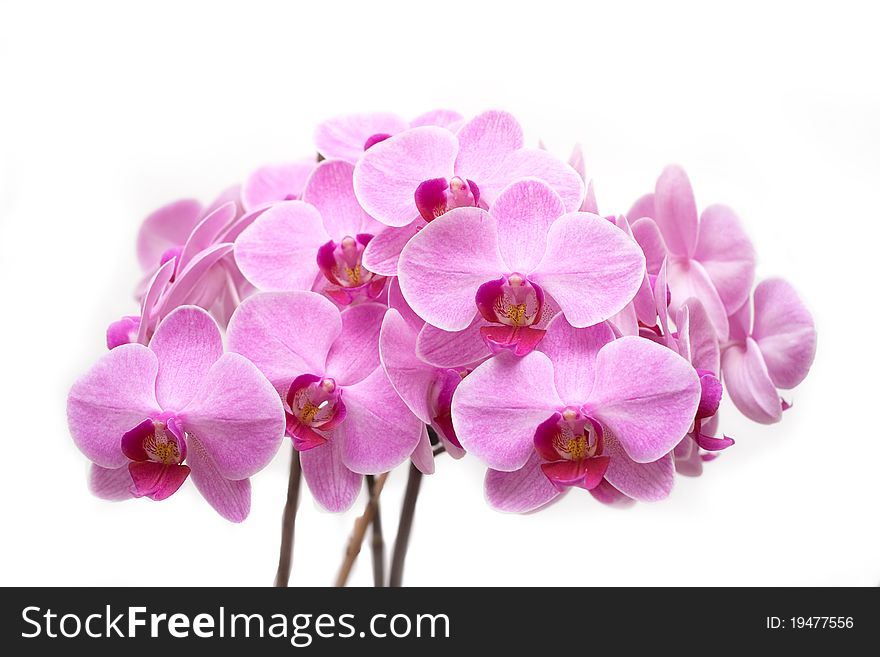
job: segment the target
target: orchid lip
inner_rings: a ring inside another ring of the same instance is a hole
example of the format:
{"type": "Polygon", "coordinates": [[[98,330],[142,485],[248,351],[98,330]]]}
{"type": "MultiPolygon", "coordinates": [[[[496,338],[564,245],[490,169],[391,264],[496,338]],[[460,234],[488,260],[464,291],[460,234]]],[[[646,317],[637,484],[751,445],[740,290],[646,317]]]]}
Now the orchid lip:
{"type": "Polygon", "coordinates": [[[121,450],[130,460],[128,468],[132,481],[132,494],[136,497],[147,497],[155,501],[165,500],[180,488],[190,473],[190,468],[182,462],[186,459],[187,447],[184,430],[178,419],[170,414],[162,414],[158,419],[148,418],[121,436],[121,450]]]}
{"type": "Polygon", "coordinates": [[[333,378],[306,374],[295,378],[289,389],[286,400],[290,410],[287,414],[287,430],[294,442],[295,448],[302,452],[328,442],[324,434],[340,424],[346,416],[346,411],[342,396],[342,390],[333,378]]]}
{"type": "Polygon", "coordinates": [[[461,207],[479,207],[480,194],[478,186],[472,181],[455,176],[449,180],[445,178],[437,178],[426,180],[419,184],[414,193],[415,204],[424,221],[429,222],[441,216],[450,210],[461,207]]]}
{"type": "Polygon", "coordinates": [[[363,254],[366,247],[373,238],[372,234],[359,234],[355,236],[346,235],[338,244],[332,239],[319,248],[316,261],[328,284],[323,291],[327,296],[341,305],[349,305],[360,299],[376,299],[383,289],[387,278],[373,273],[363,266],[363,254]]]}
{"type": "Polygon", "coordinates": [[[543,460],[542,470],[549,480],[559,489],[574,486],[590,490],[600,484],[610,461],[610,457],[603,455],[604,447],[603,430],[601,424],[585,413],[581,408],[567,407],[560,412],[555,413],[537,428],[534,439],[535,449],[543,460]]]}

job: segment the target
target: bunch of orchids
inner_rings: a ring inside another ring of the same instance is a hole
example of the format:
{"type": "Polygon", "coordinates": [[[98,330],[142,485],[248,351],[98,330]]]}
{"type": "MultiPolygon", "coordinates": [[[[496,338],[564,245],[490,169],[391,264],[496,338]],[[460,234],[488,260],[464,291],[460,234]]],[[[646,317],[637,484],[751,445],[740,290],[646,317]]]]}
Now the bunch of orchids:
{"type": "MultiPolygon", "coordinates": [[[[327,120],[314,133],[319,157],[262,167],[207,206],[187,199],[162,207],[143,220],[136,249],[143,276],[135,291],[140,313],[113,322],[106,333],[108,351],[70,388],[68,425],[76,445],[91,462],[90,489],[101,498],[165,500],[190,479],[209,505],[230,522],[244,521],[252,504],[249,479],[271,462],[286,436],[294,448],[277,584],[286,585],[301,473],[319,506],[338,513],[352,507],[366,479],[368,503],[356,525],[339,580],[343,584],[368,526],[378,531],[379,496],[388,472],[409,461],[409,479],[389,582],[398,585],[421,475],[433,474],[437,455],[476,458],[486,465],[485,494],[489,505],[506,512],[531,512],[579,488],[603,504],[622,506],[667,498],[677,474],[692,476],[735,441],[719,431],[719,404],[725,392],[739,411],[758,423],[776,423],[791,405],[780,391],[797,387],[811,367],[817,342],[813,319],[790,284],[778,278],[755,283],[755,251],[734,211],[720,204],[699,210],[684,170],[670,165],[626,214],[601,216],[579,146],[566,163],[543,148],[526,147],[521,126],[508,112],[488,111],[468,119],[452,111],[433,111],[411,121],[386,113],[348,115],[327,120]]],[[[377,585],[385,583],[381,551],[374,565],[377,585]]]]}

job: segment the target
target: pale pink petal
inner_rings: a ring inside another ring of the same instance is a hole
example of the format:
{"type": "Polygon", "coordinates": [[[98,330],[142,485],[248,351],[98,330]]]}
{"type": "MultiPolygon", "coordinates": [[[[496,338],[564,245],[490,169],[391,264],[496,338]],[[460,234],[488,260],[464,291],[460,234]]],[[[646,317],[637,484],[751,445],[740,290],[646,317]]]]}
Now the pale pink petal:
{"type": "Polygon", "coordinates": [[[387,286],[388,296],[388,307],[396,310],[410,327],[417,333],[426,324],[411,308],[402,295],[397,278],[395,277],[389,281],[387,286]]]}
{"type": "Polygon", "coordinates": [[[416,127],[428,125],[443,127],[449,129],[462,121],[463,117],[460,113],[452,110],[441,109],[437,109],[422,114],[415,118],[410,123],[410,127],[416,127]]]}
{"type": "Polygon", "coordinates": [[[399,284],[405,298],[414,311],[428,323],[448,331],[457,331],[465,328],[470,324],[476,313],[475,295],[480,285],[505,273],[505,266],[498,249],[498,236],[495,221],[483,210],[471,207],[454,209],[428,224],[408,242],[401,255],[398,267],[399,284]]]}
{"type": "Polygon", "coordinates": [[[200,219],[202,210],[201,204],[193,199],[184,199],[159,208],[148,216],[142,223],[137,236],[137,253],[140,265],[145,272],[151,271],[160,264],[163,254],[171,248],[182,246],[200,219]]]}
{"type": "Polygon", "coordinates": [[[728,319],[729,325],[729,340],[737,342],[744,343],[747,337],[751,334],[752,328],[753,300],[750,297],[739,309],[730,315],[728,319]]]}
{"type": "Polygon", "coordinates": [[[382,368],[378,366],[373,373],[358,383],[344,389],[342,398],[346,406],[346,418],[340,427],[334,431],[334,435],[344,435],[342,450],[342,462],[352,471],[364,474],[376,474],[389,471],[409,458],[419,442],[423,425],[403,402],[395,391],[382,368]]]}
{"type": "Polygon", "coordinates": [[[321,123],[316,129],[314,138],[318,151],[326,158],[340,158],[355,164],[364,153],[364,148],[368,139],[374,135],[381,134],[394,135],[407,129],[408,125],[404,119],[396,114],[385,112],[366,112],[338,116],[321,123]]]}
{"type": "Polygon", "coordinates": [[[301,201],[292,201],[277,204],[265,211],[235,240],[235,260],[243,275],[254,285],[264,291],[310,290],[319,270],[316,260],[318,249],[332,239],[324,228],[322,216],[315,207],[301,201]]]}
{"type": "Polygon", "coordinates": [[[407,130],[372,146],[356,165],[354,175],[354,189],[360,203],[366,212],[384,224],[397,227],[409,225],[419,215],[414,196],[416,188],[424,181],[439,178],[449,179],[453,176],[455,159],[458,152],[458,142],[454,134],[443,128],[431,126],[425,126],[407,130]]]}
{"type": "Polygon", "coordinates": [[[782,416],[782,407],[779,395],[771,379],[759,346],[752,338],[747,338],[744,345],[734,345],[726,349],[722,355],[722,370],[726,392],[742,414],[756,422],[770,424],[780,421],[782,416]]]}
{"type": "Polygon", "coordinates": [[[694,297],[700,300],[712,324],[718,338],[722,341],[727,339],[729,332],[729,326],[725,307],[714,286],[700,263],[696,261],[684,261],[676,259],[670,259],[667,266],[667,273],[670,296],[670,310],[676,312],[681,305],[690,298],[694,297]]]}
{"type": "Polygon", "coordinates": [[[179,271],[183,271],[196,255],[216,243],[226,227],[233,221],[237,212],[237,204],[233,202],[228,202],[205,216],[193,230],[186,241],[179,257],[177,267],[179,271]]]}
{"type": "Polygon", "coordinates": [[[569,213],[556,220],[550,228],[547,248],[543,260],[528,277],[552,296],[570,323],[579,328],[601,322],[617,313],[632,300],[642,283],[645,270],[645,258],[640,248],[622,231],[603,218],[585,213],[569,213]]]}
{"type": "Polygon", "coordinates": [[[386,276],[397,276],[399,255],[409,240],[426,224],[421,217],[418,217],[406,226],[394,228],[389,227],[375,235],[367,245],[364,251],[362,261],[365,268],[374,273],[386,276]]]}
{"type": "Polygon", "coordinates": [[[753,245],[733,211],[724,205],[711,205],[703,211],[700,220],[699,237],[693,257],[701,263],[717,291],[728,313],[735,311],[747,300],[754,279],[756,257],[753,245]]]}
{"type": "Polygon", "coordinates": [[[649,218],[641,218],[631,223],[632,235],[642,249],[645,256],[648,273],[656,275],[659,271],[663,261],[667,258],[668,254],[667,246],[655,222],[649,218]]]}
{"type": "Polygon", "coordinates": [[[328,299],[315,293],[302,291],[285,293],[263,293],[255,295],[243,301],[231,318],[227,331],[228,350],[244,355],[257,366],[282,395],[286,395],[289,387],[294,378],[302,374],[322,375],[329,349],[342,330],[342,322],[338,308],[328,299]]]}
{"type": "Polygon", "coordinates": [[[551,225],[559,217],[565,213],[565,207],[559,195],[543,181],[533,178],[526,178],[514,182],[504,189],[490,207],[489,213],[496,220],[500,252],[509,272],[525,273],[534,270],[543,257],[547,244],[547,235],[551,225]]]}
{"type": "Polygon", "coordinates": [[[648,193],[637,199],[626,215],[631,224],[642,218],[649,218],[653,219],[655,215],[654,200],[654,193],[648,193]]]}
{"type": "Polygon", "coordinates": [[[464,378],[455,391],[452,404],[452,420],[462,447],[495,470],[512,471],[523,467],[534,450],[533,438],[537,427],[562,405],[555,388],[552,361],[542,352],[533,352],[521,358],[503,352],[482,364],[464,378]]]}
{"type": "Polygon", "coordinates": [[[603,479],[599,485],[589,491],[593,498],[605,505],[620,508],[627,508],[633,505],[635,501],[631,498],[620,491],[610,484],[607,479],[603,479]]]}
{"type": "Polygon", "coordinates": [[[89,489],[96,496],[107,501],[121,501],[133,498],[131,490],[133,483],[127,465],[111,469],[92,464],[89,473],[89,489]]]}
{"type": "Polygon", "coordinates": [[[292,162],[264,166],[251,173],[245,180],[241,189],[241,202],[246,212],[261,208],[271,204],[283,201],[296,199],[302,196],[306,181],[316,166],[315,158],[308,158],[292,162]]]}
{"type": "Polygon", "coordinates": [[[614,327],[618,335],[639,335],[639,330],[638,317],[634,305],[631,303],[626,306],[618,313],[606,320],[614,327]]]}
{"type": "Polygon", "coordinates": [[[249,360],[237,353],[226,353],[212,366],[192,400],[179,416],[188,434],[196,436],[221,475],[225,479],[239,480],[252,476],[266,466],[278,450],[285,428],[284,410],[280,398],[270,383],[249,360]]]}
{"type": "Polygon", "coordinates": [[[561,198],[567,211],[575,211],[580,208],[585,192],[585,185],[579,174],[569,165],[548,152],[540,149],[522,148],[510,154],[500,165],[490,179],[474,181],[480,186],[481,198],[491,204],[504,188],[515,180],[526,177],[539,178],[551,186],[561,198]]]}
{"type": "Polygon", "coordinates": [[[121,436],[151,416],[158,415],[160,408],[155,396],[155,383],[159,362],[151,350],[140,344],[126,344],[109,351],[85,374],[74,383],[68,395],[67,410],[68,425],[75,444],[91,461],[104,468],[118,468],[128,461],[121,450],[121,436]]]}
{"type": "Polygon", "coordinates": [[[690,361],[695,368],[711,372],[717,376],[720,374],[720,350],[718,340],[710,320],[701,302],[697,299],[691,298],[686,301],[682,308],[688,311],[688,326],[686,338],[689,346],[690,361]]]}
{"type": "Polygon", "coordinates": [[[242,522],[250,512],[251,496],[251,488],[249,479],[233,480],[227,479],[221,475],[215,463],[197,437],[189,437],[188,442],[187,460],[191,470],[191,477],[194,484],[208,503],[224,518],[232,522],[242,522]]]}
{"type": "Polygon", "coordinates": [[[326,160],[318,165],[309,178],[302,197],[304,201],[316,207],[321,215],[326,232],[336,241],[340,241],[347,236],[355,237],[360,233],[365,232],[364,228],[370,223],[371,219],[361,207],[355,196],[352,182],[354,167],[351,163],[341,160],[326,160]]]}
{"type": "Polygon", "coordinates": [[[363,476],[346,468],[342,461],[341,454],[342,447],[341,439],[335,439],[339,433],[337,430],[326,444],[300,453],[303,475],[312,494],[320,506],[331,512],[341,512],[350,508],[358,496],[362,486],[363,476]]]}
{"type": "Polygon", "coordinates": [[[569,157],[568,163],[586,183],[587,179],[586,171],[586,167],[582,145],[580,143],[576,143],[573,147],[572,151],[569,157]]]}
{"type": "Polygon", "coordinates": [[[792,286],[786,281],[777,278],[763,281],[754,290],[754,303],[755,321],[752,335],[760,348],[770,377],[776,387],[786,389],[794,388],[806,377],[815,356],[817,338],[813,318],[792,286]]]}
{"type": "Polygon", "coordinates": [[[672,350],[644,338],[627,336],[606,344],[599,353],[595,365],[596,376],[594,386],[585,408],[615,435],[631,458],[640,463],[652,462],[674,448],[690,428],[701,396],[700,380],[692,366],[672,350]]]}
{"type": "Polygon", "coordinates": [[[654,202],[655,220],[671,253],[680,257],[691,257],[695,250],[698,233],[698,217],[691,184],[684,170],[677,166],[672,165],[664,169],[657,181],[655,188],[654,202]]]}
{"type": "Polygon", "coordinates": [[[414,415],[427,425],[433,421],[433,415],[429,402],[429,393],[435,379],[435,369],[420,359],[416,354],[416,342],[418,334],[415,328],[409,325],[397,310],[389,309],[384,317],[379,338],[379,350],[384,370],[395,390],[414,415]]]}
{"type": "Polygon", "coordinates": [[[480,328],[491,325],[481,315],[477,315],[465,329],[453,332],[445,331],[429,324],[425,324],[419,333],[417,340],[417,353],[420,358],[436,367],[447,368],[454,368],[480,361],[489,356],[490,352],[480,332],[480,328]]]}
{"type": "Polygon", "coordinates": [[[472,180],[482,189],[485,181],[492,180],[505,158],[523,145],[523,135],[522,128],[513,116],[507,112],[490,110],[482,113],[464,123],[458,131],[459,150],[455,165],[455,173],[462,178],[472,180]]]}
{"type": "Polygon", "coordinates": [[[674,462],[671,454],[666,454],[653,462],[641,463],[633,461],[613,436],[606,433],[605,444],[605,454],[611,456],[610,462],[605,477],[616,489],[628,496],[639,501],[652,502],[664,499],[670,494],[674,484],[674,462]]]}
{"type": "Polygon", "coordinates": [[[182,306],[173,311],[162,320],[148,346],[157,355],[159,366],[156,382],[156,397],[162,409],[178,411],[184,408],[192,399],[210,368],[223,354],[222,338],[216,323],[206,311],[193,306],[182,306]]]}
{"type": "Polygon", "coordinates": [[[194,257],[183,271],[177,274],[173,283],[159,303],[156,312],[157,319],[163,317],[179,306],[192,302],[192,298],[200,293],[200,284],[213,273],[215,266],[232,252],[233,245],[224,243],[211,246],[202,251],[194,257]]]}
{"type": "MultiPolygon", "coordinates": [[[[649,276],[650,266],[646,259],[646,271],[639,289],[634,298],[632,303],[636,321],[636,333],[639,320],[647,326],[653,326],[657,316],[655,305],[654,297],[649,276]]],[[[621,215],[616,218],[616,225],[628,235],[631,239],[635,240],[631,225],[625,216],[621,215]]],[[[627,321],[630,317],[623,317],[620,321],[627,321]]],[[[659,237],[659,230],[657,234],[659,237]]]]}
{"type": "Polygon", "coordinates": [[[335,379],[338,385],[347,386],[357,383],[373,372],[380,365],[379,350],[379,334],[386,307],[377,303],[366,303],[350,307],[341,313],[342,331],[331,347],[327,357],[324,374],[335,379]]]}
{"type": "Polygon", "coordinates": [[[484,481],[484,492],[489,505],[500,511],[515,513],[526,513],[537,509],[551,502],[562,494],[550,481],[540,468],[542,460],[534,450],[524,465],[519,469],[508,472],[488,469],[484,481]]]}
{"type": "Polygon", "coordinates": [[[603,322],[587,328],[576,329],[571,326],[562,315],[558,315],[548,325],[546,334],[537,348],[548,356],[553,363],[555,385],[559,395],[565,404],[579,405],[588,399],[594,383],[596,358],[602,347],[614,339],[614,334],[608,324],[603,322]]]}
{"type": "Polygon", "coordinates": [[[410,458],[414,466],[423,474],[434,474],[435,470],[435,463],[433,454],[433,450],[427,430],[427,427],[423,425],[421,429],[421,433],[419,441],[410,458]]]}
{"type": "Polygon", "coordinates": [[[159,268],[150,280],[146,288],[141,305],[141,319],[138,329],[137,342],[147,345],[149,332],[154,322],[154,312],[162,294],[174,275],[175,264],[174,260],[169,260],[159,268]]]}

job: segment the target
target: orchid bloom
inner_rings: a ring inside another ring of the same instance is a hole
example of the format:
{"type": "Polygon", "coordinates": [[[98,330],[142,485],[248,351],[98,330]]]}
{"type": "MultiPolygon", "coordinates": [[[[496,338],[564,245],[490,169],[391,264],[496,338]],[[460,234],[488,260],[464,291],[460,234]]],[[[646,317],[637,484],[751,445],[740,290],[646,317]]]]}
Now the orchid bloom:
{"type": "Polygon", "coordinates": [[[265,374],[283,400],[287,419],[287,431],[300,455],[304,476],[314,496],[322,506],[331,511],[343,511],[352,505],[360,489],[363,474],[376,474],[390,470],[411,456],[419,444],[423,427],[395,392],[380,364],[378,345],[380,328],[386,307],[376,303],[366,303],[349,307],[342,312],[330,300],[314,292],[294,291],[281,293],[259,293],[243,302],[232,317],[228,330],[229,349],[247,357],[265,374]]]}
{"type": "Polygon", "coordinates": [[[813,318],[792,286],[782,279],[775,278],[762,281],[755,289],[753,296],[730,319],[730,341],[724,345],[722,356],[722,373],[730,396],[737,408],[747,417],[757,422],[768,424],[778,422],[789,404],[782,400],[777,389],[792,389],[806,377],[814,359],[817,339],[813,318]]]}
{"type": "MultiPolygon", "coordinates": [[[[404,403],[420,421],[434,429],[447,452],[454,458],[461,458],[464,454],[455,432],[451,419],[451,403],[454,392],[461,380],[474,367],[444,368],[434,367],[418,357],[416,349],[418,334],[426,323],[414,313],[403,298],[397,285],[392,283],[389,292],[389,308],[384,316],[379,337],[379,352],[383,368],[390,382],[404,403]]],[[[433,455],[425,428],[419,447],[413,455],[413,462],[423,473],[433,473],[433,455]]]]}
{"type": "Polygon", "coordinates": [[[342,159],[354,165],[362,157],[364,152],[374,145],[410,128],[425,126],[435,126],[455,130],[463,121],[462,115],[454,111],[439,109],[427,112],[408,122],[403,118],[390,112],[369,112],[340,115],[323,122],[316,128],[314,138],[319,153],[326,159],[342,159]]]}
{"type": "MultiPolygon", "coordinates": [[[[450,332],[462,332],[454,350],[468,357],[461,364],[490,354],[485,346],[480,354],[478,335],[495,351],[509,349],[519,356],[529,353],[541,340],[549,313],[545,305],[559,309],[573,326],[586,327],[611,317],[631,301],[642,284],[645,269],[644,256],[636,243],[606,219],[588,213],[568,212],[562,198],[544,181],[526,178],[513,183],[500,193],[488,212],[479,208],[456,208],[430,223],[408,242],[400,257],[399,284],[407,303],[433,328],[424,328],[432,334],[419,341],[421,351],[449,352],[443,341],[458,339],[450,332]]],[[[445,365],[432,358],[425,359],[436,365],[445,365]]]]}
{"type": "Polygon", "coordinates": [[[302,199],[277,203],[260,214],[235,240],[235,259],[244,276],[259,289],[266,291],[312,290],[322,292],[341,305],[376,299],[384,289],[386,278],[374,274],[363,266],[362,260],[365,248],[382,227],[363,211],[355,197],[352,185],[353,165],[342,160],[325,160],[316,167],[306,183],[302,199]]]}
{"type": "Polygon", "coordinates": [[[284,412],[273,387],[251,362],[239,354],[223,353],[221,334],[214,320],[202,309],[188,305],[177,309],[163,319],[147,346],[138,343],[121,345],[106,354],[72,386],[68,399],[68,423],[76,446],[92,461],[91,488],[98,496],[116,500],[139,496],[161,501],[175,493],[189,476],[206,500],[225,518],[238,523],[248,515],[250,504],[250,478],[268,464],[278,450],[284,431],[284,412]]]}
{"type": "Polygon", "coordinates": [[[526,176],[544,179],[561,197],[568,211],[578,210],[584,195],[584,183],[574,169],[544,150],[524,148],[522,129],[514,117],[505,112],[487,111],[464,123],[456,132],[434,126],[425,126],[407,130],[370,147],[355,166],[354,187],[360,204],[372,216],[390,228],[377,236],[365,251],[365,267],[379,274],[392,276],[397,274],[397,261],[404,246],[421,228],[446,212],[459,207],[488,207],[509,183],[526,176]]]}
{"type": "Polygon", "coordinates": [[[573,486],[596,491],[609,502],[609,485],[629,497],[646,502],[662,499],[671,491],[674,475],[671,452],[690,428],[700,400],[700,380],[690,364],[671,350],[644,338],[628,336],[617,339],[607,322],[584,328],[573,328],[562,315],[555,317],[537,350],[519,359],[508,353],[500,354],[480,365],[461,382],[453,397],[452,418],[462,447],[489,466],[485,484],[489,503],[500,510],[522,512],[542,507],[573,486]]]}
{"type": "Polygon", "coordinates": [[[646,254],[649,274],[657,274],[663,258],[668,258],[668,277],[671,294],[671,307],[674,313],[687,298],[696,297],[702,302],[720,340],[726,341],[729,329],[727,317],[740,307],[747,299],[755,275],[755,251],[733,210],[723,205],[712,205],[704,209],[699,219],[690,180],[681,168],[669,165],[657,180],[655,192],[639,199],[627,215],[632,224],[632,232],[646,254]]]}

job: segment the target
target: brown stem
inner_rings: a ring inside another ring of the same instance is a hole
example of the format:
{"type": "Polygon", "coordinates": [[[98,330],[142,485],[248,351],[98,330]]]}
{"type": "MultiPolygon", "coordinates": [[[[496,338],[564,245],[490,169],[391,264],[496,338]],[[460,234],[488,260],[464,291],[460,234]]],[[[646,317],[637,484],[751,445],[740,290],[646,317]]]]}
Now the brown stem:
{"type": "Polygon", "coordinates": [[[402,583],[403,570],[411,532],[416,504],[422,480],[422,474],[414,465],[410,464],[409,474],[396,538],[393,551],[389,583],[390,587],[400,587],[402,583]]]}
{"type": "Polygon", "coordinates": [[[378,501],[389,473],[384,473],[375,478],[373,489],[364,512],[356,521],[346,551],[345,556],[335,583],[336,588],[345,586],[355,561],[360,552],[367,528],[372,522],[378,510],[378,501]]]}
{"type": "MultiPolygon", "coordinates": [[[[372,540],[371,545],[373,569],[374,587],[385,587],[384,567],[385,551],[381,518],[381,509],[377,500],[375,514],[372,521],[371,532],[372,540]]],[[[367,490],[371,499],[373,498],[375,486],[375,477],[372,475],[366,475],[367,490]]]]}
{"type": "Polygon", "coordinates": [[[287,587],[289,582],[293,553],[296,517],[301,478],[301,465],[298,451],[292,448],[292,452],[287,497],[282,519],[282,532],[278,565],[274,587],[287,587]]]}

